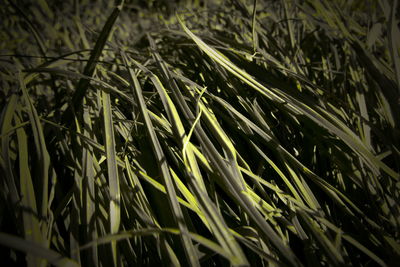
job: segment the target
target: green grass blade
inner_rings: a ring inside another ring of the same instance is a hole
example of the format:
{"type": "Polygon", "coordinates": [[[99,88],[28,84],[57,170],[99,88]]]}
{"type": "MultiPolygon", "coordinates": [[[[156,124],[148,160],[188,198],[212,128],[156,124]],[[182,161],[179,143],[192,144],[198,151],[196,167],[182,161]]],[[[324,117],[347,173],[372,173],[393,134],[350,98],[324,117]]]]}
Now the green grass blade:
{"type": "Polygon", "coordinates": [[[7,103],[4,107],[2,111],[1,122],[0,126],[1,128],[1,153],[4,160],[4,173],[9,193],[8,196],[11,200],[14,205],[19,202],[19,196],[15,182],[15,179],[13,174],[11,161],[10,158],[10,145],[9,147],[10,140],[9,136],[13,128],[12,126],[12,122],[14,115],[16,109],[18,104],[18,97],[16,94],[12,94],[7,103]]]}
{"type": "MultiPolygon", "coordinates": [[[[47,218],[50,214],[49,213],[50,208],[49,197],[49,182],[52,182],[55,177],[53,177],[53,171],[50,164],[50,158],[49,154],[47,150],[46,143],[44,136],[43,128],[39,117],[25,86],[25,82],[20,73],[19,79],[23,95],[23,98],[28,111],[30,122],[32,128],[38,161],[40,164],[40,175],[41,189],[37,195],[41,195],[39,213],[43,218],[47,218]]],[[[46,225],[44,229],[48,230],[46,225]]],[[[49,230],[51,227],[49,224],[49,230]]]]}
{"type": "Polygon", "coordinates": [[[131,75],[129,76],[132,89],[139,103],[140,109],[145,121],[146,128],[150,138],[152,149],[164,181],[170,206],[174,214],[174,218],[177,223],[181,233],[180,235],[188,262],[193,266],[199,266],[198,257],[194,249],[193,244],[188,234],[187,226],[186,226],[181,209],[176,198],[176,194],[174,186],[164,154],[155,132],[146,107],[139,82],[135,74],[132,70],[125,54],[121,53],[125,65],[131,75]]]}
{"type": "Polygon", "coordinates": [[[285,108],[290,112],[297,115],[302,114],[306,116],[322,127],[335,134],[339,137],[361,157],[372,169],[377,171],[380,168],[394,179],[398,180],[400,175],[390,168],[384,163],[376,158],[372,153],[352,131],[343,123],[334,116],[318,106],[314,109],[310,106],[305,105],[291,96],[281,91],[271,90],[267,88],[257,81],[245,71],[241,69],[231,62],[219,52],[212,48],[194,34],[187,28],[179,17],[177,17],[182,27],[187,34],[199,47],[203,51],[227,70],[244,82],[269,99],[277,103],[284,104],[285,108]]]}
{"type": "MultiPolygon", "coordinates": [[[[87,76],[92,77],[96,67],[98,61],[102,53],[106,43],[109,37],[113,27],[122,9],[124,0],[122,3],[118,4],[114,9],[104,25],[92,51],[89,59],[87,63],[83,72],[83,75],[87,76]]],[[[72,123],[72,112],[80,110],[81,105],[84,97],[87,93],[89,86],[89,80],[81,78],[73,95],[71,100],[72,106],[69,106],[67,110],[63,113],[63,122],[68,125],[72,123]]]]}
{"type": "Polygon", "coordinates": [[[28,253],[47,260],[51,264],[58,267],[78,267],[79,265],[74,261],[68,258],[64,257],[58,253],[54,251],[37,244],[37,243],[21,239],[21,238],[4,233],[0,232],[0,245],[6,246],[28,253]]]}
{"type": "Polygon", "coordinates": [[[400,41],[399,37],[400,35],[400,31],[398,27],[398,20],[396,20],[396,10],[398,10],[398,0],[393,0],[395,1],[391,4],[393,5],[391,9],[390,19],[388,22],[388,31],[389,43],[390,51],[394,67],[395,75],[397,83],[397,85],[399,93],[400,93],[400,58],[399,53],[400,41]]]}
{"type": "MultiPolygon", "coordinates": [[[[83,173],[84,191],[82,196],[84,209],[83,210],[83,218],[84,224],[87,228],[85,235],[85,240],[88,242],[93,240],[97,238],[98,234],[96,225],[94,222],[96,209],[95,186],[95,175],[93,163],[93,157],[95,157],[93,150],[90,146],[84,146],[82,158],[83,173]]],[[[90,108],[86,106],[84,108],[83,118],[85,123],[83,135],[89,138],[93,138],[93,134],[92,121],[90,115],[90,108]]],[[[98,254],[97,247],[94,247],[90,252],[87,258],[88,264],[98,265],[98,254]]]]}
{"type": "MultiPolygon", "coordinates": [[[[102,91],[102,100],[104,120],[104,135],[107,158],[108,182],[109,182],[110,198],[111,199],[109,208],[110,218],[110,229],[112,234],[116,233],[119,231],[121,216],[121,203],[119,183],[118,168],[116,160],[115,140],[113,119],[112,116],[112,110],[109,93],[102,91]]],[[[114,241],[112,244],[112,249],[113,261],[116,266],[117,263],[117,249],[116,244],[114,241]]]]}
{"type": "MultiPolygon", "coordinates": [[[[44,244],[43,239],[42,233],[40,229],[40,222],[38,218],[38,214],[36,204],[36,198],[34,190],[28,160],[29,162],[28,156],[29,154],[28,149],[27,134],[23,128],[19,128],[17,131],[18,146],[19,162],[20,185],[22,214],[23,214],[24,233],[24,238],[29,241],[31,241],[39,245],[44,244]]],[[[42,266],[46,263],[42,259],[34,257],[36,256],[29,253],[28,254],[26,259],[29,266],[42,266]]],[[[15,117],[15,121],[17,124],[20,122],[19,117],[15,117]]]]}

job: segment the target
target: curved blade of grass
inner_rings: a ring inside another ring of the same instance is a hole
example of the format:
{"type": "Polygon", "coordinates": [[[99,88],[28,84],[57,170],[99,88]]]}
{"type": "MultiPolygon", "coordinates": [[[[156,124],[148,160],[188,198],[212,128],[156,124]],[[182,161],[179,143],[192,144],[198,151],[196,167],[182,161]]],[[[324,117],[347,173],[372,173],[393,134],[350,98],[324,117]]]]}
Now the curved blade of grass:
{"type": "MultiPolygon", "coordinates": [[[[179,141],[182,151],[182,156],[184,160],[188,172],[193,173],[193,176],[196,180],[197,184],[200,188],[200,190],[206,191],[203,179],[201,177],[200,171],[194,156],[193,151],[189,148],[188,150],[186,145],[190,140],[190,136],[191,135],[187,136],[182,122],[175,106],[158,77],[152,74],[150,78],[155,86],[160,97],[167,112],[169,120],[171,121],[172,128],[175,132],[176,136],[179,141]]],[[[148,35],[149,42],[154,51],[153,55],[160,66],[167,80],[170,80],[169,72],[160,55],[156,51],[156,46],[152,38],[148,35]]],[[[196,120],[193,124],[192,129],[196,124],[196,120]]]]}
{"type": "MultiPolygon", "coordinates": [[[[236,151],[230,140],[222,129],[214,115],[209,110],[201,101],[198,102],[199,108],[203,109],[204,118],[212,130],[213,134],[223,148],[227,155],[228,161],[223,159],[205,133],[201,128],[196,127],[195,131],[199,136],[198,138],[202,145],[208,157],[210,162],[213,166],[221,175],[224,191],[228,193],[241,208],[246,212],[244,216],[248,216],[254,221],[261,231],[262,236],[273,243],[286,261],[293,265],[297,265],[298,260],[289,247],[285,244],[282,241],[269,224],[265,220],[254,206],[252,200],[245,194],[246,190],[245,184],[242,175],[237,173],[240,171],[236,158],[236,151]]],[[[191,95],[194,92],[188,91],[191,95]]],[[[203,199],[199,198],[200,202],[203,199]]],[[[190,115],[194,118],[193,114],[190,115]]]]}
{"type": "Polygon", "coordinates": [[[303,203],[303,201],[299,194],[295,188],[284,174],[282,171],[261,149],[252,142],[251,143],[251,144],[254,148],[267,162],[275,171],[288,187],[291,193],[292,193],[296,200],[300,202],[301,203],[303,203]]]}
{"type": "Polygon", "coordinates": [[[380,168],[394,179],[399,180],[400,174],[393,170],[384,163],[376,158],[372,153],[352,131],[343,123],[334,116],[318,106],[315,109],[302,103],[284,92],[276,90],[270,90],[256,80],[245,71],[235,65],[219,52],[212,48],[189,30],[178,15],[177,17],[179,22],[183,29],[187,34],[198,46],[201,50],[227,70],[254,89],[271,100],[284,105],[285,109],[294,114],[306,116],[317,124],[340,137],[350,148],[362,158],[371,169],[376,171],[380,168]]]}
{"type": "Polygon", "coordinates": [[[125,65],[129,72],[129,77],[133,93],[138,101],[142,115],[143,115],[147,132],[150,137],[151,145],[164,181],[170,206],[173,212],[174,218],[177,223],[181,233],[180,235],[185,253],[189,263],[193,266],[199,266],[198,256],[189,237],[187,227],[185,223],[182,211],[178,203],[174,186],[164,154],[154,129],[148,113],[139,82],[129,63],[125,53],[121,50],[121,55],[125,65]]]}
{"type": "MultiPolygon", "coordinates": [[[[216,211],[206,192],[202,187],[201,184],[193,183],[191,179],[190,182],[199,202],[200,207],[209,222],[211,228],[217,239],[223,247],[231,252],[231,256],[230,258],[233,265],[240,265],[247,264],[247,261],[240,248],[233,238],[225,228],[227,227],[221,219],[221,217],[216,211]]],[[[159,79],[138,62],[132,61],[143,71],[150,74],[154,85],[156,86],[158,92],[161,97],[166,110],[168,111],[168,115],[171,119],[171,124],[174,125],[174,129],[179,139],[181,147],[185,147],[185,143],[188,142],[188,138],[185,133],[182,123],[175,107],[175,106],[167,94],[165,89],[159,79]]],[[[188,164],[186,167],[188,170],[190,177],[194,177],[196,182],[202,182],[201,174],[198,169],[196,160],[192,151],[193,145],[187,147],[186,151],[182,149],[183,156],[188,156],[183,160],[187,160],[188,164]]],[[[166,77],[170,76],[165,65],[162,68],[166,77]]],[[[158,62],[162,62],[156,53],[155,54],[158,62]]],[[[191,129],[195,129],[193,125],[191,129]]],[[[199,106],[199,101],[196,102],[199,106]]]]}
{"type": "Polygon", "coordinates": [[[184,145],[189,142],[189,138],[186,134],[182,123],[176,108],[157,76],[152,75],[151,79],[157,90],[161,98],[166,109],[169,117],[171,121],[172,128],[176,133],[179,139],[182,150],[182,154],[185,162],[187,162],[186,166],[190,172],[192,172],[201,190],[206,191],[205,187],[204,182],[201,178],[200,170],[199,169],[197,163],[194,159],[194,155],[191,149],[187,149],[187,146],[184,145]]]}
{"type": "Polygon", "coordinates": [[[353,212],[343,203],[345,202],[365,219],[372,227],[377,228],[378,226],[374,221],[368,218],[365,213],[352,202],[349,197],[317,175],[310,170],[300,162],[293,156],[284,148],[273,138],[265,132],[260,129],[260,128],[237,111],[230,105],[225,101],[215,96],[212,97],[229,109],[232,113],[236,115],[238,119],[245,121],[252,129],[266,141],[268,145],[270,145],[287,160],[295,166],[310,178],[323,190],[341,206],[345,208],[349,215],[354,216],[353,212]]]}
{"type": "MultiPolygon", "coordinates": [[[[145,173],[141,171],[139,171],[138,174],[141,178],[152,186],[159,191],[165,194],[167,194],[167,191],[163,185],[158,182],[154,179],[149,176],[145,173]]],[[[181,197],[177,196],[177,199],[179,203],[187,208],[192,210],[195,212],[197,211],[196,207],[194,207],[189,203],[183,199],[181,197]]]]}
{"type": "MultiPolygon", "coordinates": [[[[317,210],[321,207],[320,206],[315,197],[305,184],[301,182],[296,173],[285,162],[285,165],[288,169],[296,185],[300,189],[300,194],[298,193],[296,189],[287,178],[283,173],[277,166],[258,146],[254,144],[251,140],[250,143],[253,147],[271,166],[283,180],[290,190],[295,198],[299,201],[302,202],[300,195],[301,194],[307,202],[312,209],[317,210]]],[[[275,138],[269,135],[256,126],[254,123],[249,120],[243,115],[236,110],[230,105],[225,101],[218,97],[214,96],[212,97],[215,99],[232,112],[244,122],[252,129],[257,133],[263,136],[269,142],[271,146],[275,147],[275,151],[276,150],[283,152],[283,156],[286,158],[289,154],[279,143],[275,138]]]]}
{"type": "Polygon", "coordinates": [[[55,266],[62,267],[78,267],[79,265],[74,261],[54,251],[37,244],[37,243],[33,242],[8,234],[0,232],[0,244],[15,249],[46,259],[49,263],[55,266]]]}
{"type": "Polygon", "coordinates": [[[258,226],[264,237],[272,242],[289,263],[296,266],[298,261],[292,251],[279,237],[269,224],[265,220],[254,206],[252,201],[246,193],[247,189],[244,182],[242,175],[236,175],[240,170],[236,160],[236,150],[230,140],[222,129],[214,115],[200,102],[199,105],[203,111],[204,117],[215,135],[215,137],[219,142],[228,156],[229,165],[226,161],[224,161],[208,138],[203,138],[207,143],[204,145],[213,165],[218,168],[224,180],[223,181],[224,190],[235,200],[246,213],[258,226]]]}
{"type": "Polygon", "coordinates": [[[271,190],[273,190],[283,202],[287,205],[289,205],[289,203],[287,202],[293,203],[300,208],[308,212],[309,213],[313,213],[314,211],[308,207],[302,202],[294,198],[287,193],[282,190],[277,186],[270,183],[261,178],[252,172],[243,168],[239,169],[251,178],[257,181],[271,190]]]}

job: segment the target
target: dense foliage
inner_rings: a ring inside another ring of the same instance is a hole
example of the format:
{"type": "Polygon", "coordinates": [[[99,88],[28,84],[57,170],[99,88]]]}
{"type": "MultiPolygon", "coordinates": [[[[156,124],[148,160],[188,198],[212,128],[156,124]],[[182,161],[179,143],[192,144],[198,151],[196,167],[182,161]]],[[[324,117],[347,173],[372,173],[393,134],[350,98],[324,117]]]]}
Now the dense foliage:
{"type": "Polygon", "coordinates": [[[388,266],[400,261],[400,182],[400,44],[398,2],[389,0],[377,0],[187,1],[10,1],[2,5],[0,31],[0,139],[1,143],[0,158],[0,259],[7,265],[45,266],[49,263],[58,266],[327,266],[388,266]]]}

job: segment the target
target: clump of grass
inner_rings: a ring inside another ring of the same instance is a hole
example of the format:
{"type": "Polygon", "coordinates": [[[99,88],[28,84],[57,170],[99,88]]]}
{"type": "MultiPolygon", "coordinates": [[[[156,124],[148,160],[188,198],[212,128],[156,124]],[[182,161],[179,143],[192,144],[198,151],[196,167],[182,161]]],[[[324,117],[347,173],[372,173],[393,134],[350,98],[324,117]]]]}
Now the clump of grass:
{"type": "Polygon", "coordinates": [[[1,137],[1,196],[0,236],[1,256],[7,264],[78,266],[153,266],[157,264],[181,266],[256,266],[393,265],[400,257],[399,204],[399,44],[397,3],[352,1],[230,1],[183,1],[170,4],[166,1],[140,8],[140,2],[104,1],[94,5],[87,0],[73,6],[58,6],[42,1],[24,8],[10,2],[3,10],[2,38],[10,41],[3,43],[0,67],[2,92],[0,125],[1,137]]]}

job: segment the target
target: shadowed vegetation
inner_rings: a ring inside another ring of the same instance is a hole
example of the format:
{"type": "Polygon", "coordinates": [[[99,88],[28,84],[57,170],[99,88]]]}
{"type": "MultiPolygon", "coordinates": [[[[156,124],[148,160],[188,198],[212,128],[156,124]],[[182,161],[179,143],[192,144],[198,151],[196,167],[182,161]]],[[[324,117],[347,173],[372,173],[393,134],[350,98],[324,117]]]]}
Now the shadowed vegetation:
{"type": "Polygon", "coordinates": [[[398,1],[382,0],[325,1],[315,0],[247,1],[243,0],[215,1],[39,1],[7,1],[0,10],[2,21],[0,25],[0,152],[0,257],[6,265],[48,266],[250,266],[390,266],[400,262],[400,182],[400,45],[398,1]]]}

